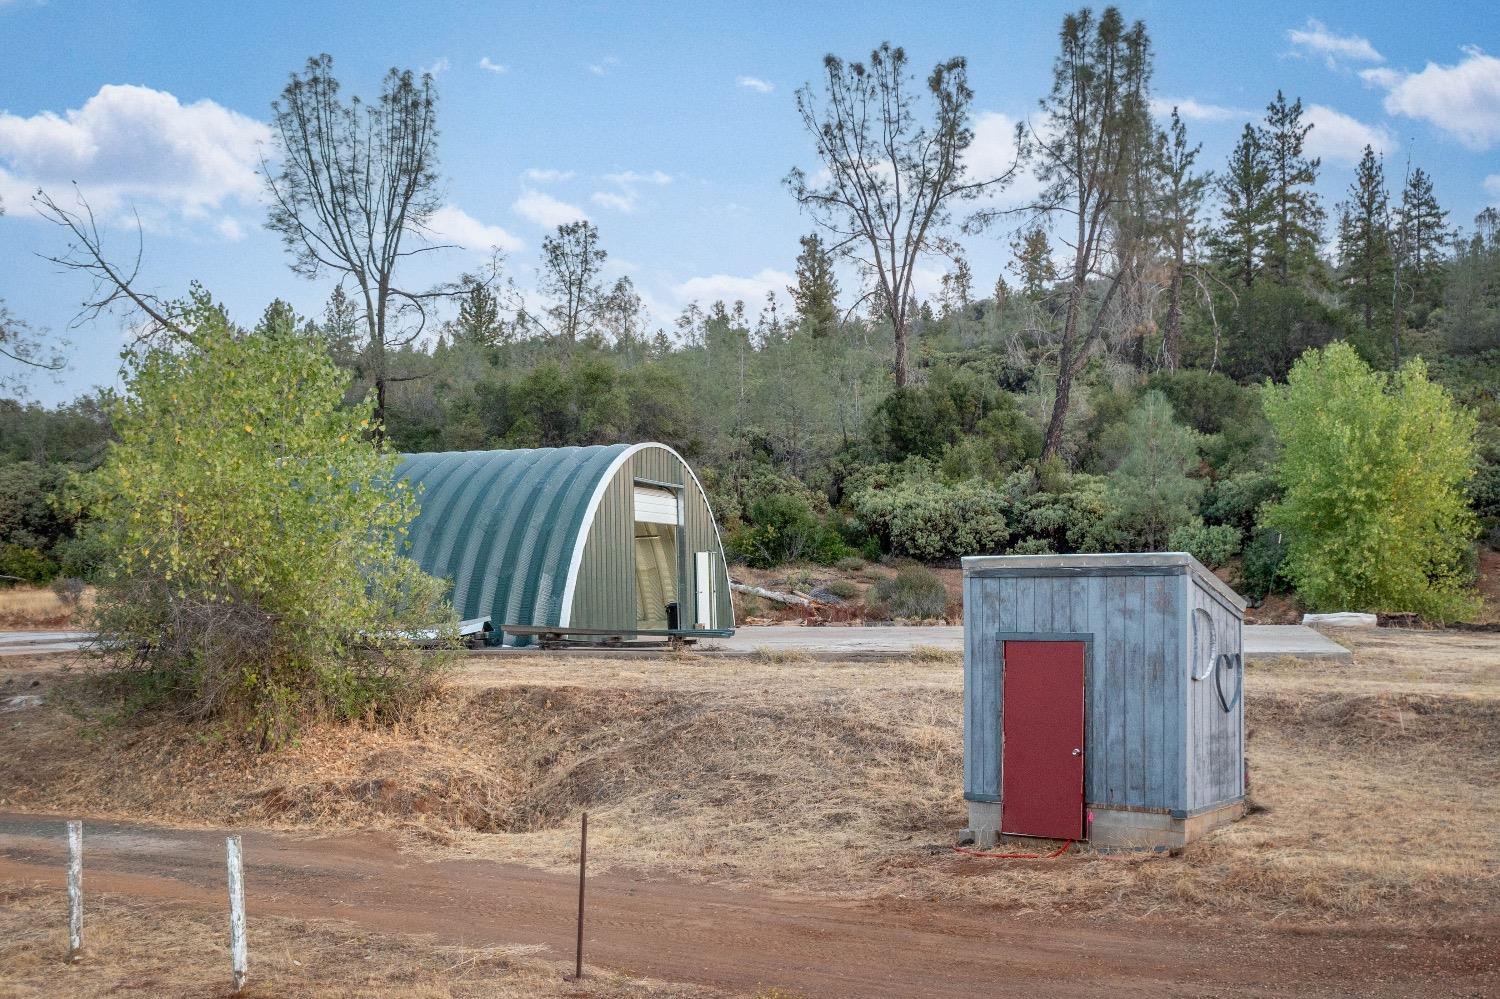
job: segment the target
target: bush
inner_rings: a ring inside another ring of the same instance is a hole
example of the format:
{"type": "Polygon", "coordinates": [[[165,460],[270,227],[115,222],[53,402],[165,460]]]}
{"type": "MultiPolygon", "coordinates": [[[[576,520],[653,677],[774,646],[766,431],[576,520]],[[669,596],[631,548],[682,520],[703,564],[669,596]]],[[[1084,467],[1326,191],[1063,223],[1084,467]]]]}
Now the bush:
{"type": "Polygon", "coordinates": [[[1157,391],[1147,391],[1127,422],[1128,449],[1109,479],[1109,491],[1115,523],[1141,551],[1158,551],[1168,540],[1173,530],[1192,521],[1204,484],[1188,475],[1198,462],[1195,433],[1175,422],[1169,401],[1157,391]]]}
{"type": "Polygon", "coordinates": [[[838,560],[834,566],[841,571],[848,572],[860,572],[866,569],[867,565],[867,561],[863,558],[858,556],[849,556],[838,560]]]}
{"type": "Polygon", "coordinates": [[[931,619],[945,616],[948,602],[947,593],[940,579],[930,570],[918,565],[907,565],[899,569],[895,576],[881,579],[871,587],[866,598],[867,605],[881,615],[888,618],[931,619]]]}
{"type": "Polygon", "coordinates": [[[1110,516],[1110,506],[1104,477],[1071,473],[1048,465],[1042,478],[1028,471],[1018,472],[1007,478],[1003,490],[1013,532],[1020,539],[1009,549],[1015,553],[1038,554],[1118,551],[1124,543],[1110,516]]]}
{"type": "Polygon", "coordinates": [[[1242,584],[1247,594],[1255,600],[1262,600],[1270,593],[1286,591],[1290,585],[1282,571],[1287,548],[1280,531],[1262,530],[1254,534],[1244,548],[1241,571],[1242,584]]]}
{"type": "Polygon", "coordinates": [[[12,543],[0,545],[0,586],[10,586],[20,583],[38,585],[46,583],[57,574],[58,566],[54,561],[36,549],[12,543]]]}
{"type": "Polygon", "coordinates": [[[823,584],[822,589],[842,600],[851,600],[858,596],[861,592],[858,585],[848,580],[840,579],[833,579],[823,584]]]}
{"type": "Polygon", "coordinates": [[[1006,541],[1009,532],[1003,514],[1004,498],[996,489],[979,482],[968,482],[955,486],[929,481],[925,482],[906,482],[888,489],[868,489],[854,496],[852,503],[857,513],[873,530],[886,537],[890,551],[896,554],[928,561],[996,551],[1006,541]]]}
{"type": "Polygon", "coordinates": [[[1390,376],[1373,370],[1345,343],[1307,353],[1296,363],[1286,385],[1266,388],[1265,410],[1284,446],[1278,476],[1286,495],[1267,511],[1266,526],[1283,529],[1289,542],[1284,571],[1313,610],[1406,611],[1445,621],[1474,612],[1479,603],[1470,586],[1469,559],[1478,524],[1462,490],[1475,468],[1475,414],[1455,404],[1445,389],[1428,380],[1424,363],[1415,359],[1390,376]]]}
{"type": "Polygon", "coordinates": [[[1173,531],[1168,543],[1171,550],[1187,552],[1208,568],[1217,569],[1222,567],[1241,550],[1243,535],[1239,528],[1231,525],[1204,525],[1199,523],[1182,526],[1173,531]]]}
{"type": "Polygon", "coordinates": [[[820,521],[803,498],[796,494],[769,495],[754,501],[748,510],[750,523],[731,529],[724,544],[732,556],[753,567],[769,568],[790,562],[804,561],[831,564],[856,553],[836,529],[820,521]]]}
{"type": "Polygon", "coordinates": [[[1214,483],[1206,490],[1201,509],[1204,517],[1208,522],[1236,526],[1245,536],[1253,532],[1262,508],[1280,497],[1281,491],[1273,473],[1268,471],[1253,471],[1239,473],[1214,483]]]}
{"type": "Polygon", "coordinates": [[[251,736],[264,748],[286,742],[305,720],[397,717],[430,687],[439,662],[418,653],[402,634],[451,622],[452,612],[441,600],[445,587],[399,553],[417,501],[407,486],[391,481],[399,457],[388,446],[369,442],[372,402],[344,403],[348,380],[318,344],[282,323],[246,336],[201,295],[193,304],[191,332],[175,342],[126,354],[125,393],[112,412],[119,437],[100,468],[79,482],[79,503],[93,514],[89,530],[111,557],[100,573],[95,627],[112,652],[109,662],[137,705],[175,706],[194,718],[223,720],[251,736]]]}

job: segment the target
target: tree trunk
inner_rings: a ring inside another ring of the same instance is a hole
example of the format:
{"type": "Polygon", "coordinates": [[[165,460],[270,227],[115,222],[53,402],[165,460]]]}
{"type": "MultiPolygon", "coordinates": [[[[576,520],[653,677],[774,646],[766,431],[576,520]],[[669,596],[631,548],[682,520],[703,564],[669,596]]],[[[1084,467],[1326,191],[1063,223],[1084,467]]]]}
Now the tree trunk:
{"type": "Polygon", "coordinates": [[[1070,290],[1060,351],[1055,400],[1045,434],[1041,460],[1045,461],[1057,454],[1060,448],[1069,404],[1074,358],[1077,348],[1077,331],[1083,287],[1081,282],[1076,280],[1070,290]]]}
{"type": "Polygon", "coordinates": [[[895,387],[899,389],[906,388],[908,381],[907,331],[904,323],[893,323],[893,332],[895,352],[894,367],[894,375],[895,387]]]}
{"type": "Polygon", "coordinates": [[[1168,289],[1168,303],[1163,332],[1163,353],[1166,370],[1175,372],[1180,362],[1180,330],[1181,308],[1180,304],[1183,264],[1180,252],[1173,269],[1168,289]]]}

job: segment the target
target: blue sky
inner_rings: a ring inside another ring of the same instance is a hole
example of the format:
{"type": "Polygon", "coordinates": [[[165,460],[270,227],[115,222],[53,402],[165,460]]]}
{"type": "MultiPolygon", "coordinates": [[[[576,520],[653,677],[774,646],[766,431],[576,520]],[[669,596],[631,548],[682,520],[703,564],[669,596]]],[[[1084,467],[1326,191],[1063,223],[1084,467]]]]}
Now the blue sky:
{"type": "MultiPolygon", "coordinates": [[[[1049,3],[746,3],[655,4],[169,3],[0,0],[0,199],[0,296],[15,314],[72,342],[62,378],[30,377],[30,396],[50,404],[113,380],[125,321],[113,316],[68,329],[87,285],[36,256],[63,250],[60,232],[37,219],[27,199],[38,184],[61,194],[76,179],[105,220],[107,245],[123,256],[134,251],[133,211],[145,223],[145,284],[164,294],[180,294],[195,277],[247,322],[277,295],[316,315],[332,284],[293,276],[277,241],[265,231],[255,172],[271,100],[310,54],[329,51],[346,92],[374,95],[386,67],[434,69],[440,94],[445,208],[439,226],[460,248],[428,256],[423,277],[435,280],[473,268],[490,244],[507,249],[509,271],[522,289],[533,286],[540,239],[559,221],[584,213],[600,227],[611,275],[629,273],[663,324],[692,299],[745,298],[753,313],[768,288],[780,290],[791,272],[799,235],[810,227],[779,183],[791,165],[815,166],[792,105],[795,88],[816,76],[826,51],[857,59],[886,38],[906,48],[919,72],[952,55],[967,56],[979,134],[976,164],[1004,161],[1010,128],[1046,90],[1060,16],[1077,5],[1049,3]]],[[[1126,17],[1145,19],[1156,49],[1155,95],[1182,104],[1207,166],[1219,167],[1242,126],[1281,88],[1312,107],[1313,149],[1325,156],[1321,188],[1329,205],[1341,197],[1365,140],[1385,149],[1388,173],[1399,179],[1408,157],[1433,175],[1440,200],[1462,226],[1500,197],[1500,57],[1500,19],[1492,3],[1399,4],[1259,2],[1249,14],[1229,4],[1147,2],[1123,5],[1126,17]]],[[[966,241],[977,284],[986,291],[1007,262],[1006,231],[966,241]]],[[[944,265],[934,259],[922,281],[932,290],[944,265]]]]}

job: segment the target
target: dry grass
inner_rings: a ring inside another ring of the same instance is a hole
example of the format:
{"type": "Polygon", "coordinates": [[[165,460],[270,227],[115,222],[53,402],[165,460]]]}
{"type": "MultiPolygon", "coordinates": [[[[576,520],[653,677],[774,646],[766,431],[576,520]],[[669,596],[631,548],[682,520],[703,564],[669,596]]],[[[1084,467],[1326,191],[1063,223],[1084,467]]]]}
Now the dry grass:
{"type": "Polygon", "coordinates": [[[50,589],[21,586],[0,589],[0,629],[46,630],[68,628],[74,623],[76,613],[92,602],[92,590],[86,590],[80,605],[70,605],[64,602],[50,589]]]}
{"type": "MultiPolygon", "coordinates": [[[[241,997],[355,997],[401,995],[423,999],[561,997],[707,997],[715,992],[630,979],[592,968],[583,986],[564,981],[565,966],[536,957],[536,947],[474,948],[444,945],[425,937],[375,934],[338,921],[294,919],[261,915],[248,921],[250,979],[241,997]]],[[[221,913],[182,903],[135,899],[98,892],[89,894],[85,928],[85,953],[76,964],[64,962],[66,901],[56,889],[0,887],[0,993],[13,999],[126,993],[166,996],[224,996],[230,994],[225,919],[221,913]]]]}
{"type": "Polygon", "coordinates": [[[961,670],[952,656],[887,663],[807,663],[786,659],[611,661],[485,659],[404,729],[324,728],[287,750],[259,759],[166,723],[100,724],[104,705],[82,700],[71,713],[55,702],[0,730],[0,804],[176,821],[325,829],[367,827],[403,829],[422,850],[564,868],[572,862],[577,811],[591,812],[591,861],[600,867],[846,897],[966,902],[1014,910],[1319,923],[1453,924],[1495,918],[1500,856],[1493,833],[1500,820],[1500,635],[1380,632],[1354,637],[1355,666],[1287,662],[1252,666],[1247,690],[1255,814],[1174,856],[1100,857],[1086,851],[1047,863],[974,860],[950,851],[951,833],[967,820],[960,794],[961,670]]]}

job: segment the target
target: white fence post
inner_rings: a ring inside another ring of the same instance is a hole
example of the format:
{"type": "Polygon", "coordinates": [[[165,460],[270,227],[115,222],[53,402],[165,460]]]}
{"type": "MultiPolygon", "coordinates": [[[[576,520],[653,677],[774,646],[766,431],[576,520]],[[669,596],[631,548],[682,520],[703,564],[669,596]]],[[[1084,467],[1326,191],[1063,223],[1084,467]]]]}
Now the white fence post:
{"type": "Polygon", "coordinates": [[[83,906],[82,881],[82,821],[72,820],[67,823],[69,853],[68,874],[69,922],[68,937],[68,962],[78,959],[82,947],[83,906]]]}
{"type": "Polygon", "coordinates": [[[226,837],[228,877],[228,890],[230,906],[230,943],[233,977],[233,988],[237,992],[243,989],[247,975],[247,951],[241,842],[238,834],[226,837]]]}

